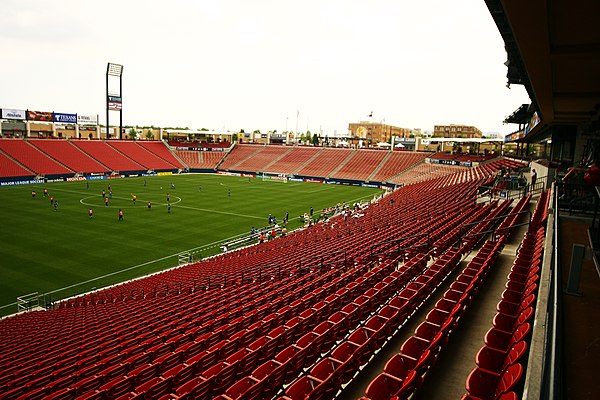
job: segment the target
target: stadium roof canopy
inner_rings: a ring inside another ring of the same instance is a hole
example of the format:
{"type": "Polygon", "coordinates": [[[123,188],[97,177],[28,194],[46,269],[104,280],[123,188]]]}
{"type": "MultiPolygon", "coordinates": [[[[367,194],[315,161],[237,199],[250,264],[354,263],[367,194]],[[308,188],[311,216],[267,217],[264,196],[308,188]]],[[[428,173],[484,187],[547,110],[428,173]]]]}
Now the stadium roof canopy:
{"type": "Polygon", "coordinates": [[[504,40],[508,58],[506,64],[508,68],[508,84],[524,84],[541,121],[537,128],[530,133],[532,137],[554,125],[577,125],[590,123],[598,119],[600,108],[600,31],[598,27],[600,12],[600,0],[529,0],[525,1],[503,0],[485,0],[492,16],[504,40]]]}
{"type": "Polygon", "coordinates": [[[528,122],[531,118],[533,111],[529,111],[531,105],[527,104],[523,104],[509,116],[504,120],[504,123],[524,124],[528,122]]]}

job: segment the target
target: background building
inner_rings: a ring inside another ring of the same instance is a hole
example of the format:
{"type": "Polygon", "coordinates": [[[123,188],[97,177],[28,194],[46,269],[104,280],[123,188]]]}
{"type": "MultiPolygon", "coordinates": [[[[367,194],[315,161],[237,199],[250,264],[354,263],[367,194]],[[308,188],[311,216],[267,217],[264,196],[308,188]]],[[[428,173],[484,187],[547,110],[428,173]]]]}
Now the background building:
{"type": "Polygon", "coordinates": [[[482,138],[482,131],[477,128],[473,126],[459,125],[452,124],[450,125],[435,125],[433,135],[434,137],[455,138],[482,138]]]}
{"type": "Polygon", "coordinates": [[[390,142],[392,136],[401,137],[409,137],[412,133],[412,129],[399,127],[379,122],[360,121],[355,123],[349,123],[348,130],[349,137],[355,140],[365,140],[368,145],[375,145],[381,142],[390,142]]]}

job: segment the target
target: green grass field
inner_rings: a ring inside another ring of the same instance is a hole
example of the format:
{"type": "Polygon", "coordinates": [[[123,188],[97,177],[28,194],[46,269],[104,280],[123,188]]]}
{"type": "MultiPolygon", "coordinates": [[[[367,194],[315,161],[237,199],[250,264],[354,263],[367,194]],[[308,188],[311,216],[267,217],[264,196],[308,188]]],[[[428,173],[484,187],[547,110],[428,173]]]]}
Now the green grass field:
{"type": "Polygon", "coordinates": [[[286,183],[208,174],[191,174],[186,175],[89,181],[89,189],[85,181],[4,187],[0,188],[0,219],[2,226],[0,233],[0,315],[14,313],[16,297],[34,292],[49,293],[54,300],[177,265],[179,253],[196,249],[204,256],[220,253],[220,245],[229,238],[248,233],[252,227],[267,226],[269,212],[281,221],[288,210],[290,217],[289,230],[302,225],[298,217],[313,207],[315,212],[340,202],[350,203],[373,198],[380,190],[359,187],[290,182],[286,183]],[[57,211],[43,195],[44,187],[59,201],[57,211]],[[107,208],[104,203],[101,193],[110,184],[113,193],[107,208]],[[118,209],[123,209],[124,221],[118,221],[118,209]],[[167,194],[170,194],[171,212],[167,213],[167,194]],[[132,205],[132,193],[137,195],[137,205],[132,205]],[[87,217],[90,206],[93,210],[93,219],[87,217]],[[38,193],[34,200],[31,195],[32,189],[38,193]],[[152,208],[148,210],[147,202],[152,202],[152,208]]]}

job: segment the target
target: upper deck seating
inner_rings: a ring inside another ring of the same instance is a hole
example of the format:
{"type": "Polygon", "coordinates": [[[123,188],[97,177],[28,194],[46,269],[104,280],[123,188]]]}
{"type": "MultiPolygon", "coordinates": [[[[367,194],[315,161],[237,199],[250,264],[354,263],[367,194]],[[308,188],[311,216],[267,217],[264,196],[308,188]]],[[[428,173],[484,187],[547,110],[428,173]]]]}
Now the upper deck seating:
{"type": "Polygon", "coordinates": [[[0,152],[0,177],[18,177],[33,176],[34,174],[19,164],[2,152],[0,152]]]}
{"type": "Polygon", "coordinates": [[[299,170],[295,172],[298,175],[321,177],[326,177],[330,174],[345,160],[352,154],[353,150],[345,149],[338,149],[324,148],[306,165],[299,170]]]}
{"type": "Polygon", "coordinates": [[[234,169],[245,171],[250,171],[263,172],[265,168],[275,160],[283,156],[293,149],[289,147],[272,145],[270,146],[266,146],[260,151],[255,153],[250,157],[235,165],[234,169]]]}
{"type": "Polygon", "coordinates": [[[426,157],[428,153],[401,151],[393,151],[385,161],[384,165],[369,179],[373,181],[384,182],[413,166],[423,161],[426,157]]]}
{"type": "Polygon", "coordinates": [[[165,145],[162,141],[138,141],[137,143],[144,148],[149,151],[153,153],[167,162],[177,168],[183,168],[183,165],[181,163],[165,145]]]}
{"type": "Polygon", "coordinates": [[[73,145],[70,141],[64,140],[32,139],[29,139],[28,142],[74,171],[84,173],[96,173],[109,172],[109,169],[73,145]]]}
{"type": "Polygon", "coordinates": [[[22,139],[0,139],[0,149],[26,167],[37,174],[51,175],[60,174],[66,175],[69,174],[73,174],[74,171],[70,170],[62,165],[22,139]]]}
{"type": "Polygon", "coordinates": [[[144,166],[146,169],[163,170],[178,168],[180,168],[161,158],[155,154],[145,149],[136,142],[132,141],[108,141],[107,143],[137,163],[144,166]]]}
{"type": "Polygon", "coordinates": [[[268,167],[268,172],[283,174],[290,174],[302,167],[306,162],[321,150],[321,148],[304,146],[296,146],[292,148],[291,152],[287,154],[268,167]]]}
{"type": "Polygon", "coordinates": [[[352,154],[354,155],[341,168],[332,175],[333,178],[347,179],[366,180],[380,164],[384,158],[388,155],[388,151],[376,150],[359,150],[352,154]]]}
{"type": "Polygon", "coordinates": [[[229,152],[221,164],[219,168],[223,170],[236,169],[236,165],[247,159],[251,158],[255,154],[263,150],[265,146],[261,145],[236,145],[233,150],[229,152]]]}
{"type": "Polygon", "coordinates": [[[137,171],[146,170],[147,168],[137,163],[107,144],[106,142],[102,141],[73,140],[72,143],[97,160],[104,165],[105,165],[112,171],[137,171]]]}

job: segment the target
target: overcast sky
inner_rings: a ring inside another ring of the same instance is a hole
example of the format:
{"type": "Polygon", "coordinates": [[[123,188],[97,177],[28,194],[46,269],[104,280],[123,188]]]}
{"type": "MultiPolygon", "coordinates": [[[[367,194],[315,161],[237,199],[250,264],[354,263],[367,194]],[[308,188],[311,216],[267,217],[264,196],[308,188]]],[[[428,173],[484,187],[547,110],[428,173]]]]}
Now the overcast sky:
{"type": "MultiPolygon", "coordinates": [[[[502,120],[521,104],[530,102],[522,85],[507,90],[504,43],[483,0],[302,0],[185,0],[159,1],[3,0],[0,16],[0,108],[100,115],[100,123],[105,123],[105,75],[107,62],[123,64],[123,124],[238,130],[295,130],[316,132],[346,134],[348,123],[365,119],[372,110],[372,121],[432,131],[435,124],[473,124],[485,132],[510,133],[516,125],[502,125],[502,120]]],[[[119,121],[115,112],[110,122],[119,121]]]]}

